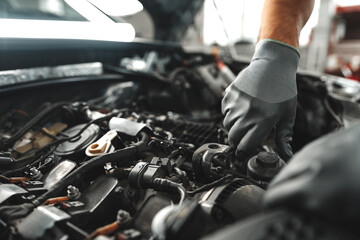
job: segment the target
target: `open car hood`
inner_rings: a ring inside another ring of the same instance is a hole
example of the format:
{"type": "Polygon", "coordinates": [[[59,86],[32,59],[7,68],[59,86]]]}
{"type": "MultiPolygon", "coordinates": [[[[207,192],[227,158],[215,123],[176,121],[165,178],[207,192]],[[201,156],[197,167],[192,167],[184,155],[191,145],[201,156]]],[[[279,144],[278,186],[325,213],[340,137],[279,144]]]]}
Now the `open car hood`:
{"type": "Polygon", "coordinates": [[[156,27],[155,34],[155,39],[159,40],[174,41],[179,41],[185,32],[188,27],[193,24],[194,18],[197,13],[201,8],[203,4],[204,0],[175,0],[171,1],[161,0],[140,0],[144,7],[149,13],[153,19],[156,27]]]}

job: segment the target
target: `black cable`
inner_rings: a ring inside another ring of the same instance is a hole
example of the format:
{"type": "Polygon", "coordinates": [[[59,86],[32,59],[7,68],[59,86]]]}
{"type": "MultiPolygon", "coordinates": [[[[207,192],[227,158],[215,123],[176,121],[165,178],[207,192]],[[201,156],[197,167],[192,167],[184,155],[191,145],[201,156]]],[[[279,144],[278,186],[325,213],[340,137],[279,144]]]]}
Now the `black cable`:
{"type": "Polygon", "coordinates": [[[168,156],[169,159],[176,159],[174,158],[179,156],[178,155],[180,156],[183,155],[185,159],[187,157],[187,153],[185,149],[181,147],[179,147],[179,148],[172,151],[168,156]]]}
{"type": "Polygon", "coordinates": [[[334,110],[331,106],[329,102],[328,98],[324,98],[324,100],[323,100],[325,108],[327,109],[330,114],[339,125],[340,127],[344,127],[344,123],[340,116],[337,115],[334,110]]]}
{"type": "Polygon", "coordinates": [[[160,187],[169,187],[177,189],[180,195],[180,199],[178,204],[181,205],[187,196],[187,193],[185,189],[182,185],[171,181],[167,179],[159,178],[155,178],[152,182],[160,187]]]}
{"type": "Polygon", "coordinates": [[[16,163],[18,164],[22,164],[22,165],[26,164],[26,166],[20,167],[18,167],[12,170],[9,170],[3,173],[2,175],[9,177],[14,175],[23,173],[26,170],[30,168],[36,164],[44,160],[50,155],[51,155],[55,148],[54,148],[49,151],[49,152],[42,156],[37,159],[33,158],[24,160],[21,160],[21,162],[17,161],[16,163]],[[30,161],[31,159],[35,159],[34,161],[30,161]],[[30,162],[26,162],[26,160],[28,161],[30,162]]]}
{"type": "Polygon", "coordinates": [[[9,138],[2,141],[2,148],[5,148],[12,144],[13,144],[19,139],[27,132],[37,123],[42,119],[53,111],[60,107],[70,104],[67,102],[60,102],[49,106],[43,110],[39,113],[22,127],[21,129],[9,138]]]}
{"type": "Polygon", "coordinates": [[[39,131],[46,136],[52,138],[54,140],[58,140],[58,138],[56,136],[52,135],[44,130],[43,128],[40,128],[39,131]]]}
{"type": "MultiPolygon", "coordinates": [[[[64,142],[73,140],[80,136],[91,124],[95,124],[96,123],[101,122],[115,116],[124,111],[128,111],[128,109],[122,109],[115,111],[106,115],[103,117],[95,119],[86,124],[83,128],[79,130],[79,132],[72,136],[61,138],[59,138],[40,149],[35,152],[34,154],[23,159],[18,159],[17,162],[18,164],[22,164],[26,163],[26,165],[33,163],[32,160],[40,158],[40,156],[43,152],[45,150],[55,146],[64,142]]],[[[19,169],[13,166],[13,170],[8,171],[2,174],[8,176],[6,175],[17,173],[23,171],[27,169],[27,167],[22,167],[19,169]]],[[[40,161],[42,160],[36,160],[35,164],[40,161]]],[[[51,151],[55,150],[55,147],[53,150],[49,150],[51,151]]]]}
{"type": "Polygon", "coordinates": [[[59,138],[59,139],[45,146],[41,149],[37,150],[40,151],[41,151],[50,147],[57,145],[66,141],[70,141],[77,138],[78,137],[92,124],[96,123],[101,122],[115,116],[120,113],[120,111],[116,111],[106,115],[106,116],[92,120],[85,125],[78,133],[72,136],[67,137],[63,138],[59,138]]]}
{"type": "MultiPolygon", "coordinates": [[[[86,162],[51,187],[48,191],[37,198],[30,203],[26,203],[17,205],[4,206],[0,207],[0,218],[8,222],[24,217],[31,213],[33,209],[45,202],[47,199],[57,195],[68,185],[72,183],[76,180],[81,180],[84,173],[85,173],[97,167],[103,166],[106,162],[114,162],[118,164],[121,163],[125,165],[129,163],[133,157],[140,153],[144,152],[149,149],[148,143],[149,139],[148,135],[142,131],[139,136],[141,137],[140,141],[129,147],[124,148],[111,153],[106,154],[95,157],[86,162]]],[[[81,132],[77,134],[81,134],[81,132]]]]}
{"type": "Polygon", "coordinates": [[[209,190],[215,187],[219,186],[229,180],[233,179],[233,176],[231,175],[227,175],[209,184],[203,185],[203,186],[196,189],[192,191],[187,191],[187,194],[191,196],[195,195],[195,194],[209,190]]]}
{"type": "Polygon", "coordinates": [[[79,130],[79,132],[72,136],[62,138],[58,138],[58,139],[50,143],[37,151],[35,154],[37,154],[42,151],[56,145],[60,144],[64,142],[73,140],[80,136],[91,124],[93,124],[104,121],[110,118],[115,116],[121,112],[126,110],[119,110],[114,112],[113,112],[106,115],[107,116],[102,117],[92,120],[85,125],[84,127],[79,130]]]}
{"type": "Polygon", "coordinates": [[[58,194],[68,185],[72,183],[76,180],[80,180],[83,174],[88,171],[98,166],[101,166],[108,162],[116,161],[117,162],[125,160],[126,161],[132,156],[138,153],[138,148],[135,146],[132,146],[110,153],[98,156],[93,158],[86,162],[54,185],[45,193],[32,202],[35,206],[39,206],[49,198],[53,197],[58,194]]]}
{"type": "Polygon", "coordinates": [[[35,200],[33,201],[34,205],[38,206],[44,202],[49,198],[57,194],[65,187],[77,179],[81,179],[82,175],[86,172],[96,167],[101,166],[108,162],[115,162],[117,163],[122,162],[123,164],[128,163],[129,159],[139,153],[147,150],[148,148],[147,144],[148,138],[145,133],[141,133],[141,140],[132,146],[121,149],[114,152],[98,156],[93,158],[86,162],[57,183],[47,192],[40,196],[35,200]]]}
{"type": "Polygon", "coordinates": [[[142,133],[140,141],[132,146],[110,153],[92,158],[92,159],[86,162],[50,188],[47,192],[40,196],[31,203],[26,203],[18,205],[14,205],[4,206],[0,207],[0,218],[7,222],[11,222],[14,220],[25,217],[33,211],[33,209],[40,205],[48,199],[60,193],[65,187],[71,183],[76,180],[80,180],[83,174],[88,171],[105,164],[107,162],[122,162],[122,164],[126,164],[130,161],[131,157],[136,156],[137,154],[147,150],[148,148],[147,144],[148,138],[145,133],[142,133]]]}

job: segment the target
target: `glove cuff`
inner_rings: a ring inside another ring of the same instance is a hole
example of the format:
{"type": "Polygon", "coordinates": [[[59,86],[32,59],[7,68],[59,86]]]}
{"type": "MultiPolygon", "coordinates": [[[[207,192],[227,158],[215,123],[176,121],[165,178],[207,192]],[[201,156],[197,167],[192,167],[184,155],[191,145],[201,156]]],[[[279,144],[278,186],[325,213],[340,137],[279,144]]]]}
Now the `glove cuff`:
{"type": "Polygon", "coordinates": [[[297,49],[289,45],[275,40],[269,39],[264,39],[257,43],[253,57],[252,62],[258,59],[267,59],[277,63],[280,67],[281,65],[289,67],[296,72],[300,58],[300,54],[297,49]]]}
{"type": "Polygon", "coordinates": [[[296,79],[296,75],[299,59],[299,54],[292,47],[272,41],[262,40],[257,45],[256,49],[249,67],[242,71],[234,82],[235,86],[242,91],[253,97],[269,103],[280,103],[294,98],[297,94],[296,79]]]}
{"type": "Polygon", "coordinates": [[[292,49],[297,53],[300,58],[301,56],[300,51],[298,49],[291,45],[277,40],[271,39],[263,39],[259,41],[256,45],[255,51],[263,44],[266,42],[270,42],[274,43],[279,44],[292,49]]]}

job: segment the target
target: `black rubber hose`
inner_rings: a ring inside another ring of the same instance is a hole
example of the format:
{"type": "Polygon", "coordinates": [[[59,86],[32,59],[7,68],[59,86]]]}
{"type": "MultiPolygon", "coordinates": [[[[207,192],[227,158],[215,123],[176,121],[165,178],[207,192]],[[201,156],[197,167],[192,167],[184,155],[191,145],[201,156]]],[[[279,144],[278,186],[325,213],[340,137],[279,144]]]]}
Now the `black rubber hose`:
{"type": "Polygon", "coordinates": [[[148,142],[150,137],[145,133],[140,131],[140,141],[129,147],[115,151],[115,152],[95,157],[90,160],[86,162],[50,188],[47,192],[40,196],[31,203],[27,203],[13,206],[4,206],[0,207],[0,218],[7,222],[11,222],[17,219],[25,217],[32,212],[35,207],[39,206],[47,200],[47,199],[57,195],[68,185],[78,179],[81,179],[83,174],[88,171],[93,169],[93,168],[101,166],[108,162],[114,162],[118,163],[127,164],[132,157],[149,149],[148,142]]]}
{"type": "Polygon", "coordinates": [[[72,183],[78,179],[81,179],[82,175],[88,171],[96,167],[101,166],[108,162],[117,162],[128,161],[129,157],[133,156],[138,153],[138,147],[134,146],[132,146],[110,153],[95,157],[85,163],[79,167],[57,183],[45,193],[32,202],[35,206],[39,206],[49,198],[53,197],[58,194],[68,185],[72,183]]]}
{"type": "Polygon", "coordinates": [[[113,162],[125,164],[134,156],[149,149],[148,144],[149,137],[145,133],[141,132],[140,134],[141,138],[139,142],[129,147],[115,151],[115,152],[95,157],[82,165],[72,172],[49,189],[49,191],[40,196],[31,203],[27,203],[13,206],[4,206],[0,207],[0,218],[7,222],[11,222],[17,219],[25,217],[32,212],[35,207],[39,206],[47,200],[47,199],[57,195],[68,185],[78,179],[81,179],[83,174],[88,171],[92,169],[103,165],[108,162],[113,162]]]}
{"type": "Polygon", "coordinates": [[[32,202],[32,204],[29,203],[12,206],[4,206],[0,207],[0,218],[5,221],[8,222],[27,216],[35,207],[39,206],[43,203],[49,198],[53,197],[60,193],[66,186],[81,178],[84,173],[96,167],[104,165],[107,162],[121,162],[125,164],[131,156],[133,156],[139,152],[139,148],[136,146],[131,146],[126,148],[107,154],[95,157],[82,165],[68,175],[53,186],[47,192],[40,196],[32,202]]]}
{"type": "Polygon", "coordinates": [[[33,205],[39,206],[48,199],[58,194],[65,187],[73,182],[77,179],[81,179],[82,175],[86,172],[96,167],[101,166],[108,162],[113,162],[126,164],[132,156],[136,156],[136,154],[146,151],[148,148],[147,144],[149,138],[147,134],[140,132],[141,137],[140,141],[131,146],[118,150],[114,152],[98,156],[93,158],[86,162],[57,183],[48,191],[33,201],[33,205]]]}

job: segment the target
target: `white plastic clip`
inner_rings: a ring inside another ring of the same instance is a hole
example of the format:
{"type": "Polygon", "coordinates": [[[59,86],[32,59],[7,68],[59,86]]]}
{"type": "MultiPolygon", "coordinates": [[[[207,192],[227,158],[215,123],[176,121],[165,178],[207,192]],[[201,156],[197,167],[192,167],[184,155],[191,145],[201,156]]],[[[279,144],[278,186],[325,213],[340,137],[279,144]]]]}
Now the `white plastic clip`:
{"type": "Polygon", "coordinates": [[[85,151],[87,156],[91,157],[101,155],[108,152],[110,148],[111,144],[111,141],[117,136],[117,132],[114,130],[110,130],[112,131],[109,131],[103,136],[98,140],[87,147],[86,151],[85,151]]]}

